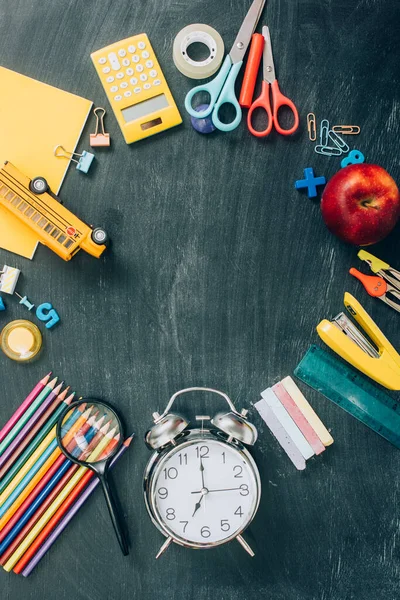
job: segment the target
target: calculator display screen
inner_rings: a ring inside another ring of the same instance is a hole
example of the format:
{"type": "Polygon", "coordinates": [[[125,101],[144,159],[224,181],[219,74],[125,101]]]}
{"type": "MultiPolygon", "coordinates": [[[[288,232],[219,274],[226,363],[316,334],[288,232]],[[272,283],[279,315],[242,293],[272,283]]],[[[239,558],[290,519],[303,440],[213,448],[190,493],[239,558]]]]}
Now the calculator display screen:
{"type": "Polygon", "coordinates": [[[168,101],[164,93],[152,98],[130,106],[121,110],[123,116],[126,122],[128,123],[151,114],[161,109],[168,107],[169,105],[168,101]]]}

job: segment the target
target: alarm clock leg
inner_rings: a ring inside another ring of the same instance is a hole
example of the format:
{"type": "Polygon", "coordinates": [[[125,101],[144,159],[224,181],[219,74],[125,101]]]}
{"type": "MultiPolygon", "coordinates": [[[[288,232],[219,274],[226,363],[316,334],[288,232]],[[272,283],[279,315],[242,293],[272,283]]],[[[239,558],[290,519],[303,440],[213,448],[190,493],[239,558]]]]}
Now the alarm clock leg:
{"type": "Polygon", "coordinates": [[[173,540],[172,541],[172,537],[168,537],[167,539],[161,547],[159,551],[156,556],[156,559],[158,559],[167,549],[173,540]]]}
{"type": "Polygon", "coordinates": [[[254,558],[255,554],[251,548],[241,535],[238,535],[236,538],[237,540],[250,556],[254,558]]]}

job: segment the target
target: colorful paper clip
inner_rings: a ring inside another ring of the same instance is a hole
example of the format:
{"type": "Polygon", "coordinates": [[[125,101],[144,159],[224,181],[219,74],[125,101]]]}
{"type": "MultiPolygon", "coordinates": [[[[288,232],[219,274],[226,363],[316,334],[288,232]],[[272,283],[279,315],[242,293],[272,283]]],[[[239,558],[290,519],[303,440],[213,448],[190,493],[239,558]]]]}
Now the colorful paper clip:
{"type": "Polygon", "coordinates": [[[335,147],[319,145],[315,145],[315,152],[326,156],[339,156],[343,153],[342,152],[339,147],[335,146],[335,147]]]}
{"type": "Polygon", "coordinates": [[[95,133],[90,134],[90,146],[95,147],[106,147],[110,146],[110,135],[105,132],[104,125],[104,117],[106,113],[105,109],[101,107],[96,107],[93,112],[96,117],[96,126],[95,133]],[[99,133],[99,127],[102,130],[99,133]]]}
{"type": "Polygon", "coordinates": [[[88,173],[90,167],[93,161],[94,157],[92,153],[85,151],[81,154],[74,152],[70,152],[66,150],[62,145],[58,145],[54,150],[54,155],[58,158],[65,158],[74,162],[77,164],[76,169],[84,173],[88,173]],[[79,161],[72,157],[79,156],[79,161]]]}
{"type": "Polygon", "coordinates": [[[319,139],[320,143],[315,146],[315,152],[327,156],[338,156],[342,154],[341,150],[338,145],[330,146],[328,145],[329,141],[330,125],[328,119],[322,119],[320,127],[320,135],[319,139]]]}
{"type": "Polygon", "coordinates": [[[332,127],[332,131],[339,134],[346,135],[356,135],[360,133],[360,128],[359,126],[351,125],[337,125],[332,127]]]}
{"type": "Polygon", "coordinates": [[[328,146],[329,135],[330,125],[328,120],[324,118],[321,122],[320,129],[320,145],[324,147],[328,146]]]}
{"type": "Polygon", "coordinates": [[[307,118],[307,127],[310,141],[316,141],[317,137],[316,118],[314,113],[308,113],[307,118]]]}
{"type": "Polygon", "coordinates": [[[328,135],[330,140],[340,149],[342,153],[346,153],[349,152],[349,147],[345,141],[336,133],[332,130],[329,130],[329,131],[328,135]]]}

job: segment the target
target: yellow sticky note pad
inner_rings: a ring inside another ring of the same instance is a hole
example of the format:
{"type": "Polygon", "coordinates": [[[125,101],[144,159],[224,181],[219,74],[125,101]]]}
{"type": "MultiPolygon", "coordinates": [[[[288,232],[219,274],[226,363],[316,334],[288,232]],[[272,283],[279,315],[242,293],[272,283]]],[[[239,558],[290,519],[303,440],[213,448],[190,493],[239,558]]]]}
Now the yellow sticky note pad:
{"type": "MultiPolygon", "coordinates": [[[[0,165],[9,160],[23,173],[31,178],[42,176],[46,178],[53,192],[58,193],[70,161],[57,159],[54,155],[54,147],[60,144],[72,152],[76,147],[92,106],[93,102],[30,78],[0,66],[0,165]]],[[[38,241],[34,233],[11,214],[0,208],[0,247],[28,258],[32,258],[38,241]]]]}

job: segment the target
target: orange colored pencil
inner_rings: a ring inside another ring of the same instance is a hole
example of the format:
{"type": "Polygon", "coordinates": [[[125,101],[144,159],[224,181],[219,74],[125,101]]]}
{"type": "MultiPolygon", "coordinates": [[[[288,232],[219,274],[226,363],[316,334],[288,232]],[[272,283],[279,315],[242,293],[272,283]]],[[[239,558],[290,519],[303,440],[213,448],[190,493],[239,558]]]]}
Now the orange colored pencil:
{"type": "MultiPolygon", "coordinates": [[[[67,471],[44,501],[32,516],[7,549],[0,557],[0,565],[4,565],[27,534],[44,513],[58,495],[75,472],[79,469],[79,465],[75,464],[72,464],[67,471]]],[[[94,449],[107,432],[110,426],[111,420],[109,423],[100,428],[98,432],[89,444],[85,452],[94,449]]],[[[71,446],[68,451],[72,452],[74,448],[71,446]]],[[[97,424],[98,426],[100,423],[100,419],[97,424]]],[[[86,455],[84,452],[82,456],[86,455]]]]}
{"type": "MultiPolygon", "coordinates": [[[[24,489],[0,520],[0,531],[9,520],[40,481],[47,471],[61,454],[61,450],[57,447],[24,489]]],[[[65,444],[68,444],[72,439],[76,432],[84,426],[87,421],[92,409],[88,408],[77,420],[63,439],[65,444]]]]}
{"type": "MultiPolygon", "coordinates": [[[[46,538],[59,522],[65,513],[75,501],[95,474],[94,472],[88,469],[81,479],[48,522],[32,544],[18,562],[13,569],[15,573],[20,573],[28,563],[40,547],[46,538]]],[[[98,460],[111,454],[113,449],[117,444],[120,438],[120,434],[117,434],[109,443],[98,460]]]]}

